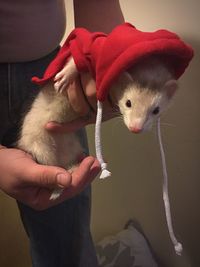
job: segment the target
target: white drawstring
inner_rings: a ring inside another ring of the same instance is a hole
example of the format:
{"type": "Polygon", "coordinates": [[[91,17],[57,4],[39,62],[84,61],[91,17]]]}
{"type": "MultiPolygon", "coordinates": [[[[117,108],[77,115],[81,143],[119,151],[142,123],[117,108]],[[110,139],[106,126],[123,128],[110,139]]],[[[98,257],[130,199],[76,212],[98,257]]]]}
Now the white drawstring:
{"type": "Polygon", "coordinates": [[[111,176],[111,172],[107,170],[107,164],[104,162],[102,154],[101,137],[101,130],[102,116],[103,106],[101,102],[99,101],[97,101],[97,115],[96,119],[95,134],[95,140],[96,156],[101,166],[102,172],[100,176],[101,179],[107,178],[107,177],[111,176]]]}
{"type": "MultiPolygon", "coordinates": [[[[169,233],[171,240],[174,245],[175,250],[177,255],[181,255],[183,248],[182,249],[182,244],[178,242],[175,236],[173,229],[171,215],[169,198],[168,191],[168,177],[166,163],[165,155],[163,146],[162,141],[160,125],[160,118],[158,118],[157,123],[157,132],[158,138],[161,157],[162,162],[163,180],[163,197],[165,209],[166,217],[168,228],[169,233]]],[[[111,175],[111,174],[107,169],[107,164],[104,162],[102,154],[101,137],[101,130],[102,116],[103,106],[101,102],[97,100],[97,113],[95,131],[95,142],[96,154],[97,158],[100,163],[102,171],[102,172],[100,176],[101,179],[105,178],[111,175]]]]}
{"type": "Polygon", "coordinates": [[[163,197],[165,208],[166,217],[168,228],[169,233],[171,240],[174,245],[175,250],[177,255],[181,255],[183,248],[182,249],[182,244],[178,242],[174,234],[172,223],[170,208],[169,198],[168,191],[168,177],[166,163],[165,155],[163,146],[162,141],[160,125],[160,117],[157,121],[157,132],[159,144],[160,151],[162,163],[163,179],[163,197]]]}

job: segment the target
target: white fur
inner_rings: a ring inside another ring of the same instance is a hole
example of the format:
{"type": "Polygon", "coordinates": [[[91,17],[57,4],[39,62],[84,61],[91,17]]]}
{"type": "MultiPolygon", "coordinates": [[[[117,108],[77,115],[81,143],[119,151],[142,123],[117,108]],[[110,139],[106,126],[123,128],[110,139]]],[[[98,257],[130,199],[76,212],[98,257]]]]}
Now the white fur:
{"type": "MultiPolygon", "coordinates": [[[[78,157],[83,150],[75,133],[50,133],[43,127],[50,121],[55,121],[61,123],[72,121],[77,118],[77,114],[73,110],[64,92],[64,90],[75,77],[78,73],[72,57],[62,70],[55,77],[55,84],[49,83],[43,87],[41,91],[36,98],[24,119],[19,139],[17,145],[19,148],[30,153],[38,162],[42,164],[59,166],[68,169],[76,163],[78,157]]],[[[123,73],[112,87],[110,91],[110,95],[113,102],[118,105],[124,119],[125,125],[131,130],[138,127],[142,131],[150,128],[156,118],[168,107],[169,103],[177,88],[177,83],[173,79],[173,75],[168,69],[158,58],[152,57],[141,62],[127,72],[123,73]],[[152,113],[158,105],[160,109],[158,116],[152,113]],[[128,108],[126,105],[127,100],[131,100],[132,106],[128,108]]],[[[50,199],[55,199],[60,195],[61,191],[55,191],[50,199]]]]}
{"type": "Polygon", "coordinates": [[[116,102],[123,117],[125,124],[130,131],[133,129],[140,129],[141,131],[145,131],[150,129],[154,122],[168,107],[175,92],[177,88],[177,82],[174,80],[173,75],[168,69],[162,61],[155,57],[151,57],[141,62],[133,68],[129,70],[131,77],[125,75],[121,75],[116,83],[112,86],[111,91],[111,97],[115,103],[116,102]],[[160,110],[158,114],[153,114],[153,110],[158,106],[160,110]],[[126,104],[127,100],[131,100],[131,107],[127,107],[126,104]]]}
{"type": "Polygon", "coordinates": [[[61,92],[65,89],[66,89],[69,84],[75,79],[78,74],[78,72],[74,61],[72,57],[70,57],[69,61],[67,63],[64,67],[55,77],[55,82],[54,87],[57,92],[61,92]]]}
{"type": "Polygon", "coordinates": [[[52,83],[49,83],[44,87],[38,95],[33,103],[31,108],[26,115],[24,119],[19,140],[18,139],[17,145],[19,148],[28,152],[40,163],[42,164],[59,166],[63,167],[67,169],[72,164],[76,161],[78,156],[82,153],[82,149],[77,137],[75,133],[50,133],[44,128],[46,124],[50,121],[56,121],[61,123],[73,120],[78,117],[77,116],[70,106],[68,101],[66,95],[58,93],[55,91],[52,83]]]}

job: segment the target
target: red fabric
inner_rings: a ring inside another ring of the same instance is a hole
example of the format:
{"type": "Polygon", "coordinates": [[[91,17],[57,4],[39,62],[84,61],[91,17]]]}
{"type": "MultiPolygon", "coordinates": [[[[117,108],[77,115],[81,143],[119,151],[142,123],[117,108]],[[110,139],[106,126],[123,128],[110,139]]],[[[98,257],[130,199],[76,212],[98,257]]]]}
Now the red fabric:
{"type": "Polygon", "coordinates": [[[104,101],[107,96],[109,89],[113,82],[121,72],[131,67],[144,57],[154,54],[158,54],[165,59],[174,71],[177,79],[183,74],[193,56],[193,49],[182,41],[176,34],[165,30],[160,30],[153,32],[143,32],[136,29],[135,27],[128,23],[123,24],[118,26],[108,35],[98,32],[92,33],[82,28],[75,29],[69,36],[61,49],[53,61],[51,62],[42,78],[33,77],[32,81],[38,84],[43,84],[54,77],[63,67],[72,55],[79,71],[90,71],[96,81],[97,93],[97,100],[104,101]]]}

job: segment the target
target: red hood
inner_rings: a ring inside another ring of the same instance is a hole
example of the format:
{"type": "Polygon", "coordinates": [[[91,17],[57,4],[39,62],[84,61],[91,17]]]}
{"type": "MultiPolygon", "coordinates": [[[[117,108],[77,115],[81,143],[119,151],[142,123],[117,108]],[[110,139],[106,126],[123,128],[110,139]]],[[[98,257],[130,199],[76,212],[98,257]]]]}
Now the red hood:
{"type": "Polygon", "coordinates": [[[43,84],[54,77],[63,67],[72,55],[79,71],[90,71],[96,81],[97,93],[97,100],[104,101],[107,96],[110,87],[119,74],[130,67],[131,67],[144,57],[154,54],[159,54],[168,62],[173,70],[177,79],[183,74],[193,56],[193,49],[182,41],[176,34],[165,30],[160,30],[153,32],[143,32],[136,29],[135,27],[128,23],[123,24],[118,26],[108,35],[98,32],[92,33],[82,28],[78,28],[71,32],[69,36],[55,58],[50,64],[46,70],[42,79],[33,76],[32,81],[38,84],[43,84]]]}

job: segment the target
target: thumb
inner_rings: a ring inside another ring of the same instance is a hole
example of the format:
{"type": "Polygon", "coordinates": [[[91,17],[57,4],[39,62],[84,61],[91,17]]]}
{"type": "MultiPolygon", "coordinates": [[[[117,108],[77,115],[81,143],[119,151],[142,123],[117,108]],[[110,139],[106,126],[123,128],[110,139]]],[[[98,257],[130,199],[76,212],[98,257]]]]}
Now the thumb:
{"type": "Polygon", "coordinates": [[[50,132],[55,133],[64,133],[73,132],[79,130],[79,129],[84,127],[87,125],[95,122],[95,114],[91,114],[89,112],[87,116],[76,119],[73,121],[65,123],[60,123],[53,121],[48,122],[45,126],[45,129],[50,132]]]}
{"type": "Polygon", "coordinates": [[[37,164],[35,168],[33,169],[28,181],[30,185],[30,183],[33,185],[41,187],[49,188],[51,189],[57,187],[64,188],[70,186],[72,178],[70,173],[66,171],[66,170],[59,167],[50,166],[42,165],[37,164]]]}

